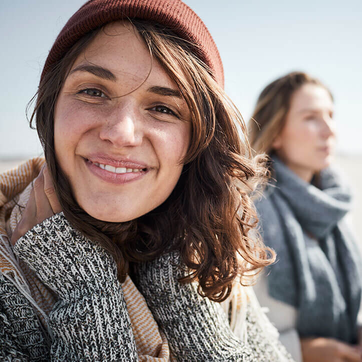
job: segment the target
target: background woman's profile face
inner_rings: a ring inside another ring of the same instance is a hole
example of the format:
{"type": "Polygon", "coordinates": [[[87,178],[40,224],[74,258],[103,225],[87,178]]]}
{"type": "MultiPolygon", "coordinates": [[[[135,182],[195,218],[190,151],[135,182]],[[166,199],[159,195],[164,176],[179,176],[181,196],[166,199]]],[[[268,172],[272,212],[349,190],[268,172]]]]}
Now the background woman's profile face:
{"type": "Polygon", "coordinates": [[[286,165],[301,177],[306,180],[311,177],[314,173],[321,170],[330,164],[335,144],[335,126],[333,118],[333,111],[334,107],[332,98],[327,90],[320,86],[312,84],[305,84],[292,95],[289,109],[284,127],[273,143],[273,148],[286,165]]]}
{"type": "Polygon", "coordinates": [[[87,213],[100,220],[112,222],[125,222],[144,215],[164,202],[171,193],[179,179],[183,168],[182,160],[188,150],[191,130],[189,110],[176,85],[157,61],[151,58],[149,51],[133,26],[126,22],[116,22],[105,27],[76,60],[69,73],[56,103],[54,122],[55,153],[60,166],[68,178],[77,202],[87,213]]]}

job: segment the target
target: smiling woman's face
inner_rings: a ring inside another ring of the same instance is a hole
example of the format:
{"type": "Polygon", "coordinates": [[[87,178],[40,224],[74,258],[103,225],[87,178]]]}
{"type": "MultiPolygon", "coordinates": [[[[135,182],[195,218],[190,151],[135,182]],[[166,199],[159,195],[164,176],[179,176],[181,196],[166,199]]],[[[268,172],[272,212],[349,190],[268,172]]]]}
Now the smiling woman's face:
{"type": "Polygon", "coordinates": [[[117,22],[107,26],[76,60],[70,71],[56,103],[54,125],[55,153],[60,166],[68,178],[77,202],[85,211],[96,219],[112,222],[125,222],[144,215],[158,206],[168,198],[177,183],[183,169],[182,160],[188,150],[191,130],[189,110],[177,87],[157,61],[153,58],[152,65],[149,51],[135,29],[128,22],[117,22]]]}

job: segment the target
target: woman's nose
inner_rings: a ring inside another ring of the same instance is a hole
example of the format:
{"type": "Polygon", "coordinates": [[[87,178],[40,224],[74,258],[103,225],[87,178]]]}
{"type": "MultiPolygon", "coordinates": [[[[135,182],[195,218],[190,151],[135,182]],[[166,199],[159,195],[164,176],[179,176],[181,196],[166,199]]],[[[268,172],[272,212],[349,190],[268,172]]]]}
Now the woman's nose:
{"type": "Polygon", "coordinates": [[[322,135],[324,138],[328,138],[335,135],[335,126],[333,118],[329,117],[331,116],[327,116],[323,118],[322,131],[322,135]]]}
{"type": "Polygon", "coordinates": [[[135,108],[131,106],[119,106],[119,108],[114,110],[107,118],[102,126],[100,133],[100,137],[102,140],[111,142],[113,146],[118,147],[116,148],[135,146],[142,144],[142,139],[141,122],[139,119],[139,115],[135,108]]]}

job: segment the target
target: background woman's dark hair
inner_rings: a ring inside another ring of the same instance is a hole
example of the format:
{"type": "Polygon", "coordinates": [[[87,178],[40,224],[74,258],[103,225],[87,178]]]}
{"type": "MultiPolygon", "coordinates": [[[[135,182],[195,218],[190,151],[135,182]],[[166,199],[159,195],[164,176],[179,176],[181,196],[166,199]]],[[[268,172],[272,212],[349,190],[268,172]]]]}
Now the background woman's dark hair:
{"type": "Polygon", "coordinates": [[[276,137],[282,130],[285,124],[287,114],[289,110],[292,95],[305,84],[312,84],[320,86],[326,89],[333,99],[331,92],[322,82],[306,73],[302,72],[291,72],[277,79],[264,88],[259,97],[252,116],[248,125],[248,129],[249,140],[252,148],[257,154],[264,153],[271,154],[272,150],[272,145],[276,137]]]}
{"type": "Polygon", "coordinates": [[[45,156],[64,214],[73,226],[91,239],[100,243],[115,257],[119,278],[122,282],[129,271],[129,263],[138,263],[153,259],[168,250],[177,249],[189,271],[183,282],[198,281],[200,294],[220,302],[230,294],[232,283],[239,274],[249,274],[273,262],[273,253],[263,245],[255,235],[252,239],[249,232],[256,224],[257,220],[249,194],[255,182],[264,176],[265,169],[261,165],[261,160],[251,158],[247,141],[240,140],[239,131],[245,135],[245,127],[240,115],[211,76],[208,67],[193,54],[194,45],[176,36],[165,28],[143,21],[133,21],[134,25],[149,48],[153,57],[158,60],[170,77],[175,81],[183,95],[191,112],[192,132],[190,146],[184,161],[185,165],[179,181],[169,198],[159,207],[138,219],[123,223],[110,223],[94,219],[79,207],[73,195],[70,184],[58,164],[54,150],[54,110],[58,95],[72,65],[78,56],[103,28],[93,31],[76,43],[63,59],[52,68],[41,81],[34,110],[30,122],[36,121],[36,127],[45,152],[45,156]]]}

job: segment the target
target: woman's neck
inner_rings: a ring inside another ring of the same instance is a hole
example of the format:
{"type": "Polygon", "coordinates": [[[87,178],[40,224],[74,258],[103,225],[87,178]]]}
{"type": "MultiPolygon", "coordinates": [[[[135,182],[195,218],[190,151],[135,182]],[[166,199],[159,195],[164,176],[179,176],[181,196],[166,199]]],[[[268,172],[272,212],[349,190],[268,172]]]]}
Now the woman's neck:
{"type": "Polygon", "coordinates": [[[305,181],[305,182],[310,183],[314,175],[314,173],[312,170],[301,167],[298,167],[298,165],[291,164],[286,163],[286,166],[292,171],[300,178],[305,181]]]}

